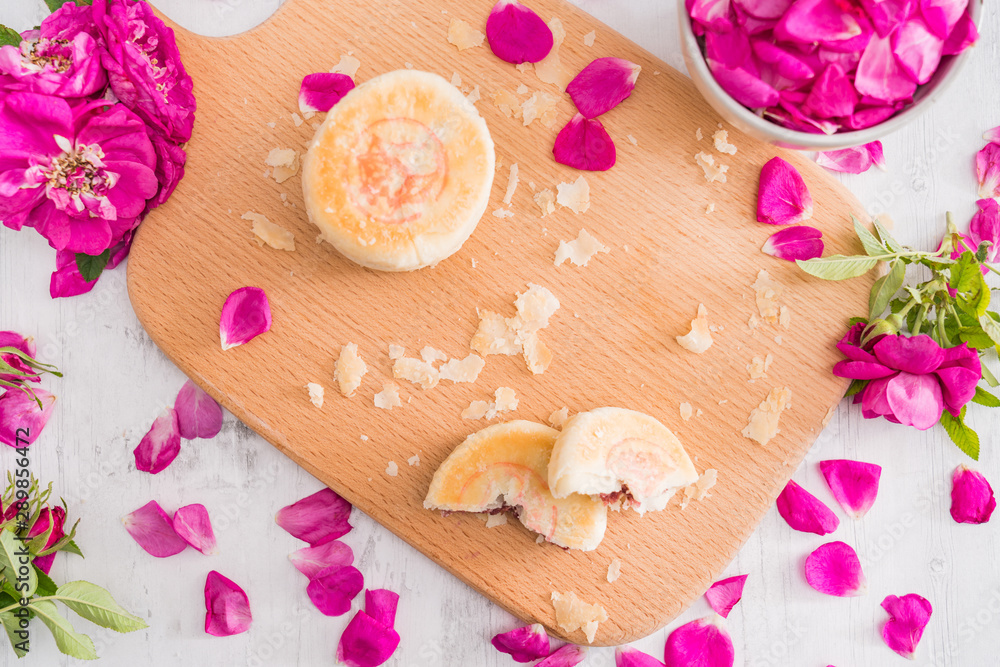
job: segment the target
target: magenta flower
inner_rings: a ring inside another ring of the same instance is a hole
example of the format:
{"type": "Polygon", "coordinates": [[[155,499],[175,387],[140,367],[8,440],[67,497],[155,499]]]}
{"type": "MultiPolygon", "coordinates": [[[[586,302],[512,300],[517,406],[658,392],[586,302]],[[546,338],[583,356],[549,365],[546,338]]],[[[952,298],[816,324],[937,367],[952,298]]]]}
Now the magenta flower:
{"type": "Polygon", "coordinates": [[[155,175],[160,187],[158,192],[147,204],[147,211],[163,204],[172,194],[185,172],[184,167],[186,163],[186,152],[181,146],[167,139],[163,135],[148,129],[148,135],[157,157],[155,171],[155,175]]]}
{"type": "Polygon", "coordinates": [[[116,243],[135,227],[148,199],[157,192],[155,171],[156,157],[142,121],[122,105],[115,105],[104,111],[105,102],[93,102],[73,107],[65,100],[29,93],[13,93],[0,102],[0,218],[7,227],[17,230],[25,225],[33,227],[58,250],[97,255],[116,243]]]}
{"type": "Polygon", "coordinates": [[[174,142],[182,143],[190,140],[196,106],[191,78],[184,69],[173,33],[153,12],[147,3],[130,0],[95,0],[93,4],[93,17],[107,50],[103,57],[103,63],[108,72],[111,89],[122,103],[174,142]]]}
{"type": "MultiPolygon", "coordinates": [[[[35,357],[36,349],[32,339],[24,337],[14,331],[0,331],[0,348],[7,347],[12,347],[32,358],[35,357]]],[[[2,354],[0,358],[0,362],[6,363],[16,371],[30,374],[34,371],[17,356],[13,354],[2,354]]],[[[27,382],[38,382],[40,378],[37,374],[26,377],[9,373],[0,373],[0,382],[6,382],[20,384],[27,382]]]]}
{"type": "Polygon", "coordinates": [[[956,417],[974,395],[977,384],[981,378],[981,367],[978,354],[964,343],[960,346],[943,349],[929,336],[886,335],[865,350],[859,346],[860,331],[855,325],[837,347],[850,358],[836,364],[832,372],[839,377],[870,381],[855,397],[855,403],[861,403],[864,418],[884,417],[890,421],[926,430],[938,422],[945,408],[956,417]]]}
{"type": "Polygon", "coordinates": [[[0,47],[0,90],[8,92],[30,92],[66,98],[86,97],[99,92],[107,85],[107,77],[101,62],[102,48],[92,35],[83,28],[93,27],[90,7],[80,7],[70,4],[44,19],[38,31],[23,32],[21,45],[0,47]]]}
{"type": "MultiPolygon", "coordinates": [[[[51,547],[65,536],[64,527],[66,514],[64,508],[60,506],[52,508],[45,507],[40,512],[37,520],[27,534],[27,538],[33,538],[44,534],[52,528],[44,545],[39,551],[43,551],[51,547]]],[[[53,552],[44,556],[36,557],[32,563],[48,575],[57,552],[53,552]]]]}
{"type": "MultiPolygon", "coordinates": [[[[90,292],[97,283],[97,279],[90,281],[85,280],[78,268],[75,253],[65,250],[56,252],[56,270],[51,274],[49,291],[51,298],[69,297],[90,292]]],[[[129,254],[134,230],[126,233],[110,250],[109,260],[104,270],[111,270],[118,266],[129,254]]]]}
{"type": "MultiPolygon", "coordinates": [[[[973,215],[970,224],[969,233],[964,237],[967,245],[974,253],[982,242],[987,241],[992,244],[987,251],[986,258],[987,263],[996,262],[1000,253],[1000,206],[995,199],[991,198],[977,200],[979,211],[973,215]]],[[[988,267],[982,266],[982,272],[985,276],[989,271],[988,267]]],[[[957,251],[952,254],[953,259],[961,255],[961,251],[957,251]]]]}

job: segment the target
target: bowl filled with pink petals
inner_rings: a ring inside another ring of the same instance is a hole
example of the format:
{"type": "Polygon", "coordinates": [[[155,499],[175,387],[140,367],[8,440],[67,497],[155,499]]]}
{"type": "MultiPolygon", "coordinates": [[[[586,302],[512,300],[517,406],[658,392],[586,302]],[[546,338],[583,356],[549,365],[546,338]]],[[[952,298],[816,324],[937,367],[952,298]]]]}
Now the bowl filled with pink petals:
{"type": "Polygon", "coordinates": [[[932,105],[955,78],[979,36],[977,26],[982,7],[981,0],[688,0],[679,4],[682,48],[688,71],[699,91],[720,115],[743,132],[780,146],[824,151],[867,144],[907,124],[932,105]]]}

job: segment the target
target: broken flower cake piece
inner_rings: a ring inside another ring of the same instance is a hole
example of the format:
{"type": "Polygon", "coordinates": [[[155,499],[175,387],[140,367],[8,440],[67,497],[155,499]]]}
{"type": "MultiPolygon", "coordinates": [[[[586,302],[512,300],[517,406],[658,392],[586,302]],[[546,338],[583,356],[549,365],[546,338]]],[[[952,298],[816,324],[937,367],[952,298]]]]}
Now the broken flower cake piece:
{"type": "Polygon", "coordinates": [[[698,475],[690,458],[677,438],[667,427],[651,416],[624,408],[604,407],[576,415],[565,423],[554,447],[548,470],[548,482],[556,499],[580,493],[599,498],[612,505],[618,502],[639,512],[662,510],[678,490],[696,482],[698,475]]]}
{"type": "Polygon", "coordinates": [[[495,169],[495,148],[488,129],[475,107],[455,86],[436,74],[414,70],[399,70],[375,77],[351,90],[330,110],[303,161],[303,190],[309,218],[320,230],[322,239],[332,244],[345,257],[365,267],[388,271],[408,271],[434,265],[456,252],[471,235],[487,207],[495,169]]]}
{"type": "Polygon", "coordinates": [[[563,547],[587,551],[595,549],[602,539],[606,528],[606,508],[601,502],[584,495],[573,494],[558,499],[553,497],[547,482],[547,470],[551,453],[559,432],[545,425],[518,420],[490,426],[469,436],[449,456],[436,471],[424,503],[424,508],[451,511],[478,512],[498,512],[510,507],[525,527],[543,536],[545,540],[563,547]]]}

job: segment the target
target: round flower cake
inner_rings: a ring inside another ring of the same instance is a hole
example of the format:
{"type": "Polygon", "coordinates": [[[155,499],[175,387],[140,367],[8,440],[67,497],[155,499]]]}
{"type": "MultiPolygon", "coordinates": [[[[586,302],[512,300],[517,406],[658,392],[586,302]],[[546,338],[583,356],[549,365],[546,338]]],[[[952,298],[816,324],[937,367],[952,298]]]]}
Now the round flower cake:
{"type": "Polygon", "coordinates": [[[320,228],[322,237],[346,257],[368,268],[390,271],[410,271],[435,264],[456,252],[473,232],[488,203],[495,167],[494,145],[484,120],[457,88],[436,74],[412,70],[400,70],[381,75],[352,90],[331,109],[312,143],[303,164],[304,196],[310,220],[320,228]]]}

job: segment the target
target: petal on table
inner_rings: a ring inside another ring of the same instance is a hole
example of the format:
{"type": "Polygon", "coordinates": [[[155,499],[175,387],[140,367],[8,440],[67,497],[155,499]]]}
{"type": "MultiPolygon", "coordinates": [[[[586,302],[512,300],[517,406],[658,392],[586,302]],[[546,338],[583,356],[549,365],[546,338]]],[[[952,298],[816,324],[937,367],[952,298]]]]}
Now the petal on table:
{"type": "Polygon", "coordinates": [[[913,659],[917,646],[928,623],[932,613],[932,607],[929,601],[917,594],[910,594],[900,597],[890,595],[885,598],[881,605],[888,613],[890,617],[882,629],[882,636],[885,642],[891,649],[904,658],[913,659]]]}
{"type": "Polygon", "coordinates": [[[876,464],[857,461],[840,459],[820,461],[819,466],[834,496],[845,511],[855,519],[860,519],[869,511],[877,496],[882,468],[876,464]]]}
{"type": "Polygon", "coordinates": [[[392,591],[385,589],[370,589],[365,591],[365,612],[380,624],[389,627],[394,627],[394,622],[396,615],[399,599],[399,595],[392,591]]]}
{"type": "Polygon", "coordinates": [[[555,651],[538,663],[533,667],[574,667],[582,662],[588,653],[588,647],[570,644],[566,644],[555,651]]]}
{"type": "Polygon", "coordinates": [[[578,169],[588,171],[606,171],[616,163],[616,149],[612,139],[599,120],[586,118],[578,112],[556,136],[553,148],[553,152],[556,162],[578,169]]]}
{"type": "Polygon", "coordinates": [[[976,163],[977,175],[979,186],[979,199],[1000,197],[1000,144],[991,142],[977,153],[976,163]]]}
{"type": "Polygon", "coordinates": [[[122,522],[127,531],[141,548],[154,557],[163,558],[174,555],[184,550],[187,546],[187,542],[177,534],[173,526],[173,521],[156,501],[151,501],[145,505],[123,517],[122,522]]]}
{"type": "Polygon", "coordinates": [[[36,387],[33,392],[42,403],[41,409],[31,395],[17,388],[8,388],[6,392],[0,396],[0,442],[12,447],[22,447],[32,444],[41,434],[51,416],[56,396],[36,387]]]}
{"type": "Polygon", "coordinates": [[[823,535],[833,532],[839,525],[839,520],[833,512],[821,501],[803,488],[793,480],[789,480],[788,484],[778,497],[776,503],[779,513],[792,528],[799,531],[823,535]]]}
{"type": "Polygon", "coordinates": [[[205,633],[215,636],[228,636],[246,632],[250,627],[252,620],[248,597],[242,588],[213,569],[207,576],[204,590],[206,610],[205,633]]]}
{"type": "Polygon", "coordinates": [[[223,420],[222,408],[214,399],[192,382],[188,380],[179,392],[174,405],[177,415],[180,437],[187,439],[203,438],[208,439],[215,437],[221,429],[223,420]]]}
{"type": "Polygon", "coordinates": [[[356,86],[351,77],[341,73],[314,73],[304,77],[300,87],[298,100],[299,108],[303,113],[314,112],[326,113],[349,92],[356,86]]]}
{"type": "Polygon", "coordinates": [[[358,611],[344,630],[337,648],[337,661],[349,667],[377,667],[385,663],[392,656],[401,639],[395,630],[380,623],[363,611],[358,611]]]}
{"type": "Polygon", "coordinates": [[[338,538],[350,531],[352,527],[349,522],[351,504],[327,487],[313,494],[279,510],[275,517],[276,523],[293,536],[307,542],[313,547],[338,538]]]}
{"type": "Polygon", "coordinates": [[[733,667],[735,659],[734,647],[722,617],[717,614],[690,622],[675,629],[668,637],[665,648],[665,667],[686,667],[690,666],[707,667],[733,667]]]}
{"type": "Polygon", "coordinates": [[[616,648],[615,657],[615,667],[665,667],[662,662],[651,656],[629,646],[620,646],[616,648]]]}
{"type": "Polygon", "coordinates": [[[166,407],[154,421],[152,425],[133,452],[137,469],[153,474],[157,474],[169,466],[179,453],[181,445],[177,412],[171,407],[166,407]]]}
{"type": "Polygon", "coordinates": [[[208,555],[213,555],[217,553],[216,549],[217,543],[208,512],[204,505],[198,504],[192,504],[179,508],[174,514],[172,524],[175,531],[184,541],[202,553],[208,555]]]}
{"type": "Polygon", "coordinates": [[[541,624],[534,624],[515,629],[508,632],[495,635],[490,642],[499,651],[510,655],[515,662],[523,663],[530,662],[549,655],[551,649],[548,635],[541,624]]]}
{"type": "Polygon", "coordinates": [[[518,64],[527,62],[536,63],[544,59],[550,52],[554,44],[554,36],[548,25],[534,11],[515,0],[499,0],[491,11],[486,23],[486,36],[491,49],[496,56],[507,62],[518,64]]]}
{"type": "Polygon", "coordinates": [[[817,164],[833,171],[845,173],[859,174],[865,172],[874,165],[881,169],[885,168],[883,148],[880,141],[875,141],[865,145],[833,151],[819,152],[816,159],[817,164]]]}
{"type": "Polygon", "coordinates": [[[861,596],[867,592],[867,583],[861,567],[860,561],[854,549],[844,542],[837,541],[820,546],[807,557],[805,564],[805,577],[810,586],[819,592],[834,596],[845,597],[861,596]]]}
{"type": "Polygon", "coordinates": [[[354,562],[354,554],[350,546],[338,540],[332,540],[319,545],[307,547],[298,550],[289,555],[289,558],[296,569],[312,580],[320,571],[332,566],[343,567],[350,565],[354,562]]]}
{"type": "Polygon", "coordinates": [[[727,618],[732,609],[741,599],[747,575],[739,575],[715,582],[706,592],[705,596],[712,609],[723,618],[727,618]]]}
{"type": "Polygon", "coordinates": [[[341,567],[333,566],[320,571],[309,583],[307,587],[307,593],[311,601],[326,616],[339,616],[350,610],[351,602],[364,587],[364,582],[362,573],[352,566],[341,567]]]}
{"type": "Polygon", "coordinates": [[[987,479],[980,473],[961,465],[954,471],[952,479],[953,483],[950,512],[954,520],[959,523],[982,524],[989,521],[997,505],[993,490],[987,479]]]}

